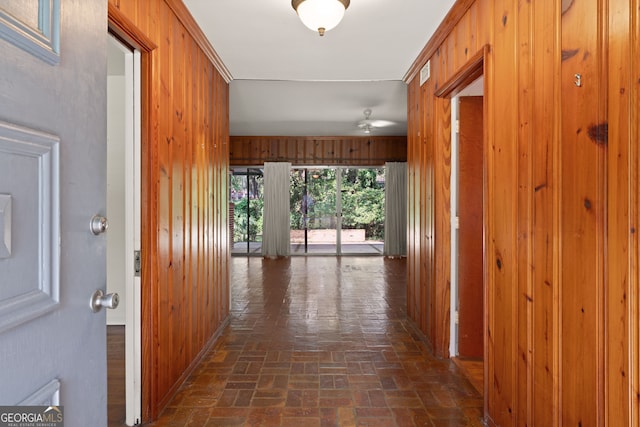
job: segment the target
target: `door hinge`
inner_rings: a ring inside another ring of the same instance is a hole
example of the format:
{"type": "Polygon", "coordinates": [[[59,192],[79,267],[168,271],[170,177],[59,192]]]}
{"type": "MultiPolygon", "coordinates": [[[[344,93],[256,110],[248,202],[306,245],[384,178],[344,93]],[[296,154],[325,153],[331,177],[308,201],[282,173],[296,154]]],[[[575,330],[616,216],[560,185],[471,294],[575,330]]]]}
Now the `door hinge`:
{"type": "Polygon", "coordinates": [[[459,323],[459,311],[455,311],[453,312],[454,324],[458,325],[459,323]]]}
{"type": "Polygon", "coordinates": [[[460,227],[460,221],[459,216],[456,216],[454,220],[455,229],[459,229],[460,227]]]}
{"type": "Polygon", "coordinates": [[[141,251],[139,250],[135,250],[134,253],[134,276],[136,277],[140,277],[141,273],[141,251]]]}
{"type": "Polygon", "coordinates": [[[455,132],[458,133],[460,132],[460,123],[459,119],[456,119],[455,122],[455,132]]]}

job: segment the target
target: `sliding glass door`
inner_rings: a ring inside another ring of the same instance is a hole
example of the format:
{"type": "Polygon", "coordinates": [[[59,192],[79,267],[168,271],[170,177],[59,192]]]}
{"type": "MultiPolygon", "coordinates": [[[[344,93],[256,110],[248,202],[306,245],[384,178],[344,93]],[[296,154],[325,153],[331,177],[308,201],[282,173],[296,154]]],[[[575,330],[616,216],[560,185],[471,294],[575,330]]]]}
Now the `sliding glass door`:
{"type": "Polygon", "coordinates": [[[384,168],[337,168],[293,168],[291,174],[291,197],[290,206],[291,228],[291,254],[366,254],[377,255],[383,253],[384,227],[384,168]]]}
{"type": "Polygon", "coordinates": [[[337,254],[338,248],[337,235],[336,231],[339,227],[337,212],[336,169],[328,168],[304,168],[291,170],[291,199],[290,206],[291,228],[291,254],[337,254]]]}
{"type": "Polygon", "coordinates": [[[341,249],[343,254],[383,254],[385,206],[385,179],[384,168],[341,168],[341,194],[342,216],[341,249]]]}
{"type": "MultiPolygon", "coordinates": [[[[383,254],[384,236],[385,174],[383,168],[321,167],[299,167],[291,169],[290,182],[290,225],[291,255],[315,254],[320,255],[379,255],[383,254]]],[[[261,255],[263,222],[264,190],[263,170],[259,168],[233,168],[230,183],[230,233],[233,237],[232,254],[261,255]]]]}
{"type": "Polygon", "coordinates": [[[262,244],[263,206],[263,192],[264,186],[262,169],[256,168],[233,168],[232,172],[230,194],[230,233],[233,237],[232,254],[261,254],[262,244]]]}

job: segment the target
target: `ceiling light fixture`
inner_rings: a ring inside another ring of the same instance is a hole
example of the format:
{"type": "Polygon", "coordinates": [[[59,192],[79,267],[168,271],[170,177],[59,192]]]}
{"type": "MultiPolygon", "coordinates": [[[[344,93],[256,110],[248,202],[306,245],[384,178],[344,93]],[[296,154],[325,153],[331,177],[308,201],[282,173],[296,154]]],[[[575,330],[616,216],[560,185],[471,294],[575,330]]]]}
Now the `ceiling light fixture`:
{"type": "Polygon", "coordinates": [[[350,0],[292,0],[292,6],[305,26],[314,31],[318,32],[321,37],[325,32],[330,30],[337,26],[342,19],[345,11],[350,4],[350,0]]]}

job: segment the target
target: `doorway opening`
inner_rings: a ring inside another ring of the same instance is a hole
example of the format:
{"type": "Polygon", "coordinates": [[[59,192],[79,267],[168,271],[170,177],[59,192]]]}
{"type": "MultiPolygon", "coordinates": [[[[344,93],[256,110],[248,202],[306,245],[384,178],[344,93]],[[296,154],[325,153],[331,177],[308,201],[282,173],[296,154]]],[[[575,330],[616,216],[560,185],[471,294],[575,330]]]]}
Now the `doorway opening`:
{"type": "Polygon", "coordinates": [[[449,100],[451,109],[451,141],[450,212],[450,285],[449,354],[480,394],[484,395],[487,388],[487,313],[486,258],[484,252],[485,238],[487,234],[486,195],[487,179],[486,174],[487,140],[484,123],[484,106],[487,102],[484,75],[489,48],[486,46],[468,60],[466,64],[435,92],[436,97],[449,100]]]}
{"type": "Polygon", "coordinates": [[[453,126],[452,137],[451,215],[452,219],[451,234],[451,270],[452,296],[451,305],[455,321],[451,323],[451,334],[450,353],[478,391],[483,393],[483,365],[484,343],[483,320],[484,316],[483,293],[484,274],[483,255],[483,97],[484,82],[482,76],[451,99],[451,110],[453,126]]]}
{"type": "Polygon", "coordinates": [[[141,423],[141,358],[140,273],[140,150],[140,53],[119,41],[116,37],[108,35],[107,125],[107,216],[110,222],[107,234],[107,293],[116,293],[121,297],[118,308],[107,311],[108,412],[108,425],[135,425],[141,423]]]}

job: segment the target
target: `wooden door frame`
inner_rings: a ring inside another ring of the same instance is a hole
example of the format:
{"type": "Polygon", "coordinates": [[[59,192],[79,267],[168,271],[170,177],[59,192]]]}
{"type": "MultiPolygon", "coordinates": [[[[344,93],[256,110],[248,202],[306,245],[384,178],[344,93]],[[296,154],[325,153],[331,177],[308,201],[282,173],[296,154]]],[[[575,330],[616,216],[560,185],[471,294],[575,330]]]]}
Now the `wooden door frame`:
{"type": "MultiPolygon", "coordinates": [[[[483,180],[483,263],[483,337],[484,405],[484,414],[488,416],[488,377],[489,367],[488,336],[490,317],[490,296],[492,295],[490,271],[487,265],[488,236],[490,236],[490,218],[492,217],[489,204],[491,188],[488,174],[490,157],[489,152],[491,136],[493,132],[489,118],[490,108],[492,101],[488,95],[492,92],[490,87],[492,80],[490,76],[492,72],[491,55],[491,49],[489,45],[485,45],[436,90],[434,94],[437,102],[449,101],[470,84],[484,74],[483,105],[483,154],[482,158],[483,180]]],[[[442,226],[435,230],[443,240],[442,245],[444,249],[440,254],[440,260],[434,262],[445,264],[435,268],[445,277],[436,278],[434,282],[436,295],[450,295],[450,269],[446,267],[451,265],[451,239],[450,228],[442,226]]],[[[444,336],[439,340],[444,350],[449,348],[450,335],[444,331],[449,331],[451,319],[450,314],[450,301],[446,300],[442,307],[435,308],[444,312],[436,315],[436,319],[441,319],[437,328],[444,336]]],[[[451,180],[451,172],[449,168],[440,176],[436,176],[436,181],[440,179],[444,194],[443,200],[434,202],[443,206],[447,217],[451,220],[451,190],[449,185],[443,185],[451,180]]],[[[436,144],[445,144],[444,150],[450,152],[451,146],[451,132],[442,139],[436,140],[436,144]]]]}
{"type": "Polygon", "coordinates": [[[140,82],[141,100],[141,124],[140,195],[141,209],[140,227],[141,249],[141,296],[140,301],[141,317],[142,403],[142,423],[153,420],[155,409],[152,403],[156,401],[154,394],[156,378],[152,375],[154,363],[154,348],[151,344],[153,335],[155,318],[154,317],[151,285],[155,280],[155,270],[151,268],[155,253],[155,237],[156,221],[154,215],[155,209],[152,198],[153,190],[151,185],[153,181],[152,171],[153,157],[152,124],[154,120],[155,111],[152,107],[152,83],[153,57],[152,52],[157,46],[141,31],[117,8],[109,2],[108,7],[108,31],[125,44],[138,50],[141,56],[140,82]]]}

